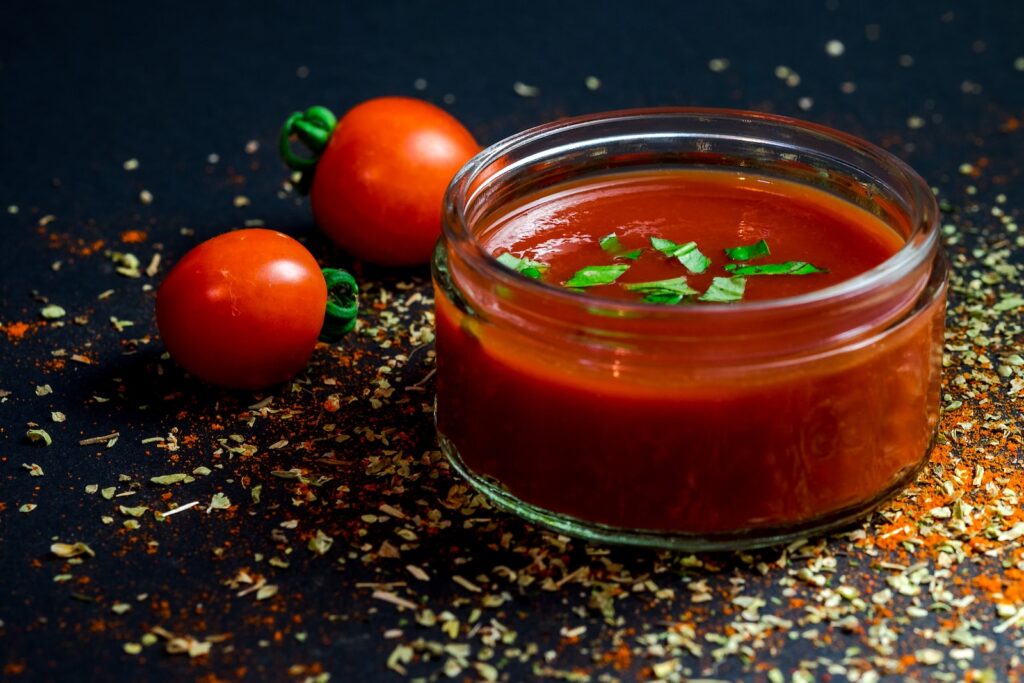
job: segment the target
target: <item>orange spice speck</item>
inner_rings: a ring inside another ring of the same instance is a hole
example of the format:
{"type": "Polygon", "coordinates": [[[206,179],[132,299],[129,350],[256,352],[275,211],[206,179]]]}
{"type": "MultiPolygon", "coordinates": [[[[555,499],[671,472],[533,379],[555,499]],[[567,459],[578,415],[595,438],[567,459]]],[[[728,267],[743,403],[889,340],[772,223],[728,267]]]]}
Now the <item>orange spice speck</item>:
{"type": "Polygon", "coordinates": [[[124,231],[119,235],[122,242],[132,244],[145,242],[148,236],[146,232],[142,230],[133,229],[124,231]]]}
{"type": "Polygon", "coordinates": [[[30,323],[22,322],[16,322],[3,326],[2,328],[9,340],[13,341],[20,340],[28,332],[31,327],[30,323]]]}

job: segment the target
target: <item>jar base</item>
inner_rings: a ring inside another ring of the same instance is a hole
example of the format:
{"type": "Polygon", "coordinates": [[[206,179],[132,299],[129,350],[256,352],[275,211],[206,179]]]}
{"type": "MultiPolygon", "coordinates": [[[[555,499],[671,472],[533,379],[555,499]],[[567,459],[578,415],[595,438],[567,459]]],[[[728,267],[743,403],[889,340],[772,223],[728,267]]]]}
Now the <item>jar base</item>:
{"type": "Polygon", "coordinates": [[[588,521],[542,508],[522,500],[486,477],[473,472],[465,463],[455,446],[439,429],[437,435],[440,447],[453,469],[492,504],[531,523],[584,540],[603,543],[693,552],[741,550],[773,546],[840,529],[865,517],[913,481],[929,460],[934,440],[919,464],[906,472],[889,487],[869,501],[829,513],[811,520],[792,525],[744,529],[733,532],[709,534],[659,530],[622,528],[588,521]]]}

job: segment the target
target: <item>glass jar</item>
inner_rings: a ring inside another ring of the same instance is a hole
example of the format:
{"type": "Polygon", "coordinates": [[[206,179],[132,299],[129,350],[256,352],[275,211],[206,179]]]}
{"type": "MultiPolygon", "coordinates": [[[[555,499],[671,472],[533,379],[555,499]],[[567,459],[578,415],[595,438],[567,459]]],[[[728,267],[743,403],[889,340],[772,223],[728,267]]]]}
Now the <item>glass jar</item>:
{"type": "Polygon", "coordinates": [[[769,545],[844,525],[870,511],[913,479],[928,458],[938,423],[947,266],[939,245],[937,203],[925,182],[900,160],[865,141],[825,127],[768,114],[728,110],[660,109],[606,113],[564,120],[529,130],[486,148],[460,171],[447,191],[442,236],[435,253],[437,381],[436,422],[441,447],[455,469],[492,502],[531,521],[585,539],[690,550],[729,549],[769,545]],[[904,239],[904,246],[877,267],[838,284],[798,296],[768,301],[672,306],[613,300],[526,278],[500,265],[483,247],[479,230],[502,208],[542,191],[615,173],[662,169],[740,171],[815,187],[871,212],[904,239]]]}

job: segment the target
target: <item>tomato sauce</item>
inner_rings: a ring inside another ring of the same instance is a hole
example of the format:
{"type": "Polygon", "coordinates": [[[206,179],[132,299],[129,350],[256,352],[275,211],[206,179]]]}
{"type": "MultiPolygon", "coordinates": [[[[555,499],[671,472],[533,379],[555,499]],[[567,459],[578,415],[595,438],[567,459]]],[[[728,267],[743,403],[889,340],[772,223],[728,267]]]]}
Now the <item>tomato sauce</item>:
{"type": "MultiPolygon", "coordinates": [[[[493,479],[521,501],[558,515],[612,527],[713,536],[766,528],[792,528],[873,503],[904,482],[925,459],[936,425],[943,312],[941,301],[932,301],[927,310],[867,339],[799,360],[702,363],[660,348],[644,357],[641,339],[618,359],[594,361],[562,329],[546,334],[488,322],[439,294],[437,302],[438,430],[471,472],[493,479]]],[[[705,292],[714,277],[728,276],[724,249],[766,240],[772,253],[749,263],[807,261],[829,272],[810,275],[747,276],[743,302],[792,297],[842,282],[877,266],[899,250],[905,239],[880,218],[848,202],[811,187],[765,177],[718,171],[649,171],[588,180],[530,196],[484,220],[473,231],[492,257],[506,252],[544,264],[542,281],[558,288],[582,267],[625,262],[631,266],[615,283],[587,288],[585,295],[639,301],[641,297],[619,285],[684,276],[694,290],[705,292]],[[651,249],[650,237],[695,243],[713,262],[703,274],[690,273],[680,262],[651,249]],[[636,261],[615,260],[597,242],[614,231],[624,249],[646,249],[636,261]]],[[[758,346],[758,317],[752,313],[749,333],[736,349],[758,346]]],[[[692,299],[674,306],[707,306],[692,299]]],[[[621,332],[628,338],[631,323],[624,319],[621,332]]]]}
{"type": "Polygon", "coordinates": [[[629,270],[613,284],[588,289],[589,294],[635,300],[641,298],[619,285],[685,276],[690,286],[703,293],[714,276],[728,276],[725,249],[766,240],[771,254],[748,263],[805,261],[829,272],[802,276],[748,276],[743,301],[784,298],[835,284],[879,265],[903,245],[903,239],[879,219],[852,204],[809,187],[763,177],[720,172],[668,171],[660,173],[628,174],[621,178],[585,184],[531,200],[492,220],[481,232],[484,245],[496,256],[504,251],[548,265],[543,280],[557,284],[566,282],[579,268],[612,263],[629,264],[629,270]],[[679,261],[652,250],[650,237],[669,239],[680,244],[692,241],[713,262],[703,274],[690,273],[679,261]],[[615,232],[624,250],[646,249],[637,260],[615,259],[598,244],[601,237],[615,232]]]}

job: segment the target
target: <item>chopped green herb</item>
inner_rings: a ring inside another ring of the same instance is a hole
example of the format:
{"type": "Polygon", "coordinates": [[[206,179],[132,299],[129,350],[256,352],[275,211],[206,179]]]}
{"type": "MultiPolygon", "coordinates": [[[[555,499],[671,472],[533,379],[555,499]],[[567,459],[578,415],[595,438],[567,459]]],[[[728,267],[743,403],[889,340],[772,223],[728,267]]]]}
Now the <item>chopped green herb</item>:
{"type": "Polygon", "coordinates": [[[29,475],[35,477],[39,477],[44,476],[44,472],[43,468],[39,465],[35,463],[22,463],[22,467],[28,471],[29,475]]]}
{"type": "Polygon", "coordinates": [[[599,239],[599,244],[602,249],[603,250],[614,254],[622,251],[623,247],[618,239],[616,234],[613,232],[599,239]]]}
{"type": "Polygon", "coordinates": [[[502,265],[531,279],[540,279],[543,271],[549,267],[545,264],[524,258],[519,258],[508,252],[506,252],[495,259],[502,265]]]}
{"type": "Polygon", "coordinates": [[[644,295],[643,301],[647,303],[670,305],[679,304],[685,297],[678,293],[665,290],[653,291],[644,295]]]}
{"type": "Polygon", "coordinates": [[[630,265],[620,264],[615,265],[593,266],[584,267],[576,272],[568,281],[564,283],[566,287],[571,287],[582,288],[610,284],[614,282],[629,269],[630,265]]]}
{"type": "Polygon", "coordinates": [[[687,269],[696,274],[703,273],[711,263],[711,260],[696,249],[696,243],[690,243],[693,248],[676,256],[687,269]]]}
{"type": "Polygon", "coordinates": [[[259,588],[256,593],[256,600],[260,601],[268,599],[274,596],[278,593],[278,586],[274,584],[268,584],[259,588]]]}
{"type": "Polygon", "coordinates": [[[804,261],[790,261],[782,263],[772,264],[748,265],[728,264],[723,267],[731,273],[738,276],[757,275],[805,275],[819,273],[827,273],[827,269],[822,269],[804,261]]]}
{"type": "Polygon", "coordinates": [[[28,429],[26,432],[26,436],[31,443],[41,443],[45,446],[49,446],[53,443],[51,436],[44,429],[28,429]]]}
{"type": "Polygon", "coordinates": [[[334,539],[319,529],[317,528],[315,536],[310,539],[308,543],[308,549],[314,553],[321,556],[327,553],[333,544],[334,539]]]}
{"type": "Polygon", "coordinates": [[[51,304],[41,309],[40,312],[41,316],[46,319],[58,319],[64,317],[66,313],[65,309],[59,305],[51,304]]]}
{"type": "Polygon", "coordinates": [[[214,510],[229,509],[231,505],[230,499],[225,494],[218,492],[212,496],[211,501],[206,510],[207,514],[214,510]]]}
{"type": "Polygon", "coordinates": [[[690,242],[683,244],[678,244],[666,239],[651,236],[651,244],[658,251],[671,258],[677,258],[687,269],[696,274],[703,273],[711,263],[711,260],[698,250],[696,242],[690,242]]]}
{"type": "Polygon", "coordinates": [[[150,481],[156,484],[168,486],[183,482],[189,483],[195,479],[186,473],[176,473],[174,474],[152,477],[150,481]]]}
{"type": "Polygon", "coordinates": [[[714,277],[709,289],[698,299],[708,302],[733,302],[741,300],[743,296],[745,288],[745,277],[736,276],[732,277],[714,277]]]}
{"type": "Polygon", "coordinates": [[[83,555],[87,555],[91,557],[95,557],[96,553],[86,544],[82,542],[76,542],[72,544],[61,543],[53,543],[50,547],[51,552],[55,555],[62,558],[71,558],[83,555]]]}
{"type": "Polygon", "coordinates": [[[657,237],[651,237],[650,240],[653,248],[662,253],[671,256],[677,245],[670,240],[657,237]]]}
{"type": "Polygon", "coordinates": [[[643,251],[643,249],[636,249],[627,251],[614,232],[603,237],[598,241],[601,249],[611,254],[616,258],[621,258],[631,260],[637,260],[643,251]]]}
{"type": "Polygon", "coordinates": [[[628,291],[636,291],[644,294],[644,301],[649,303],[668,304],[675,304],[687,297],[693,296],[699,293],[688,285],[685,276],[663,280],[622,284],[628,291]]]}
{"type": "Polygon", "coordinates": [[[724,249],[729,258],[738,261],[745,261],[754,259],[769,255],[770,251],[767,242],[763,239],[753,244],[724,249]]]}
{"type": "Polygon", "coordinates": [[[121,513],[128,516],[136,518],[142,517],[149,508],[146,506],[129,507],[121,505],[122,506],[118,506],[121,513]]]}
{"type": "Polygon", "coordinates": [[[1001,301],[998,302],[992,306],[992,310],[996,312],[1006,312],[1024,306],[1024,297],[1017,295],[1004,295],[1001,301]]]}

